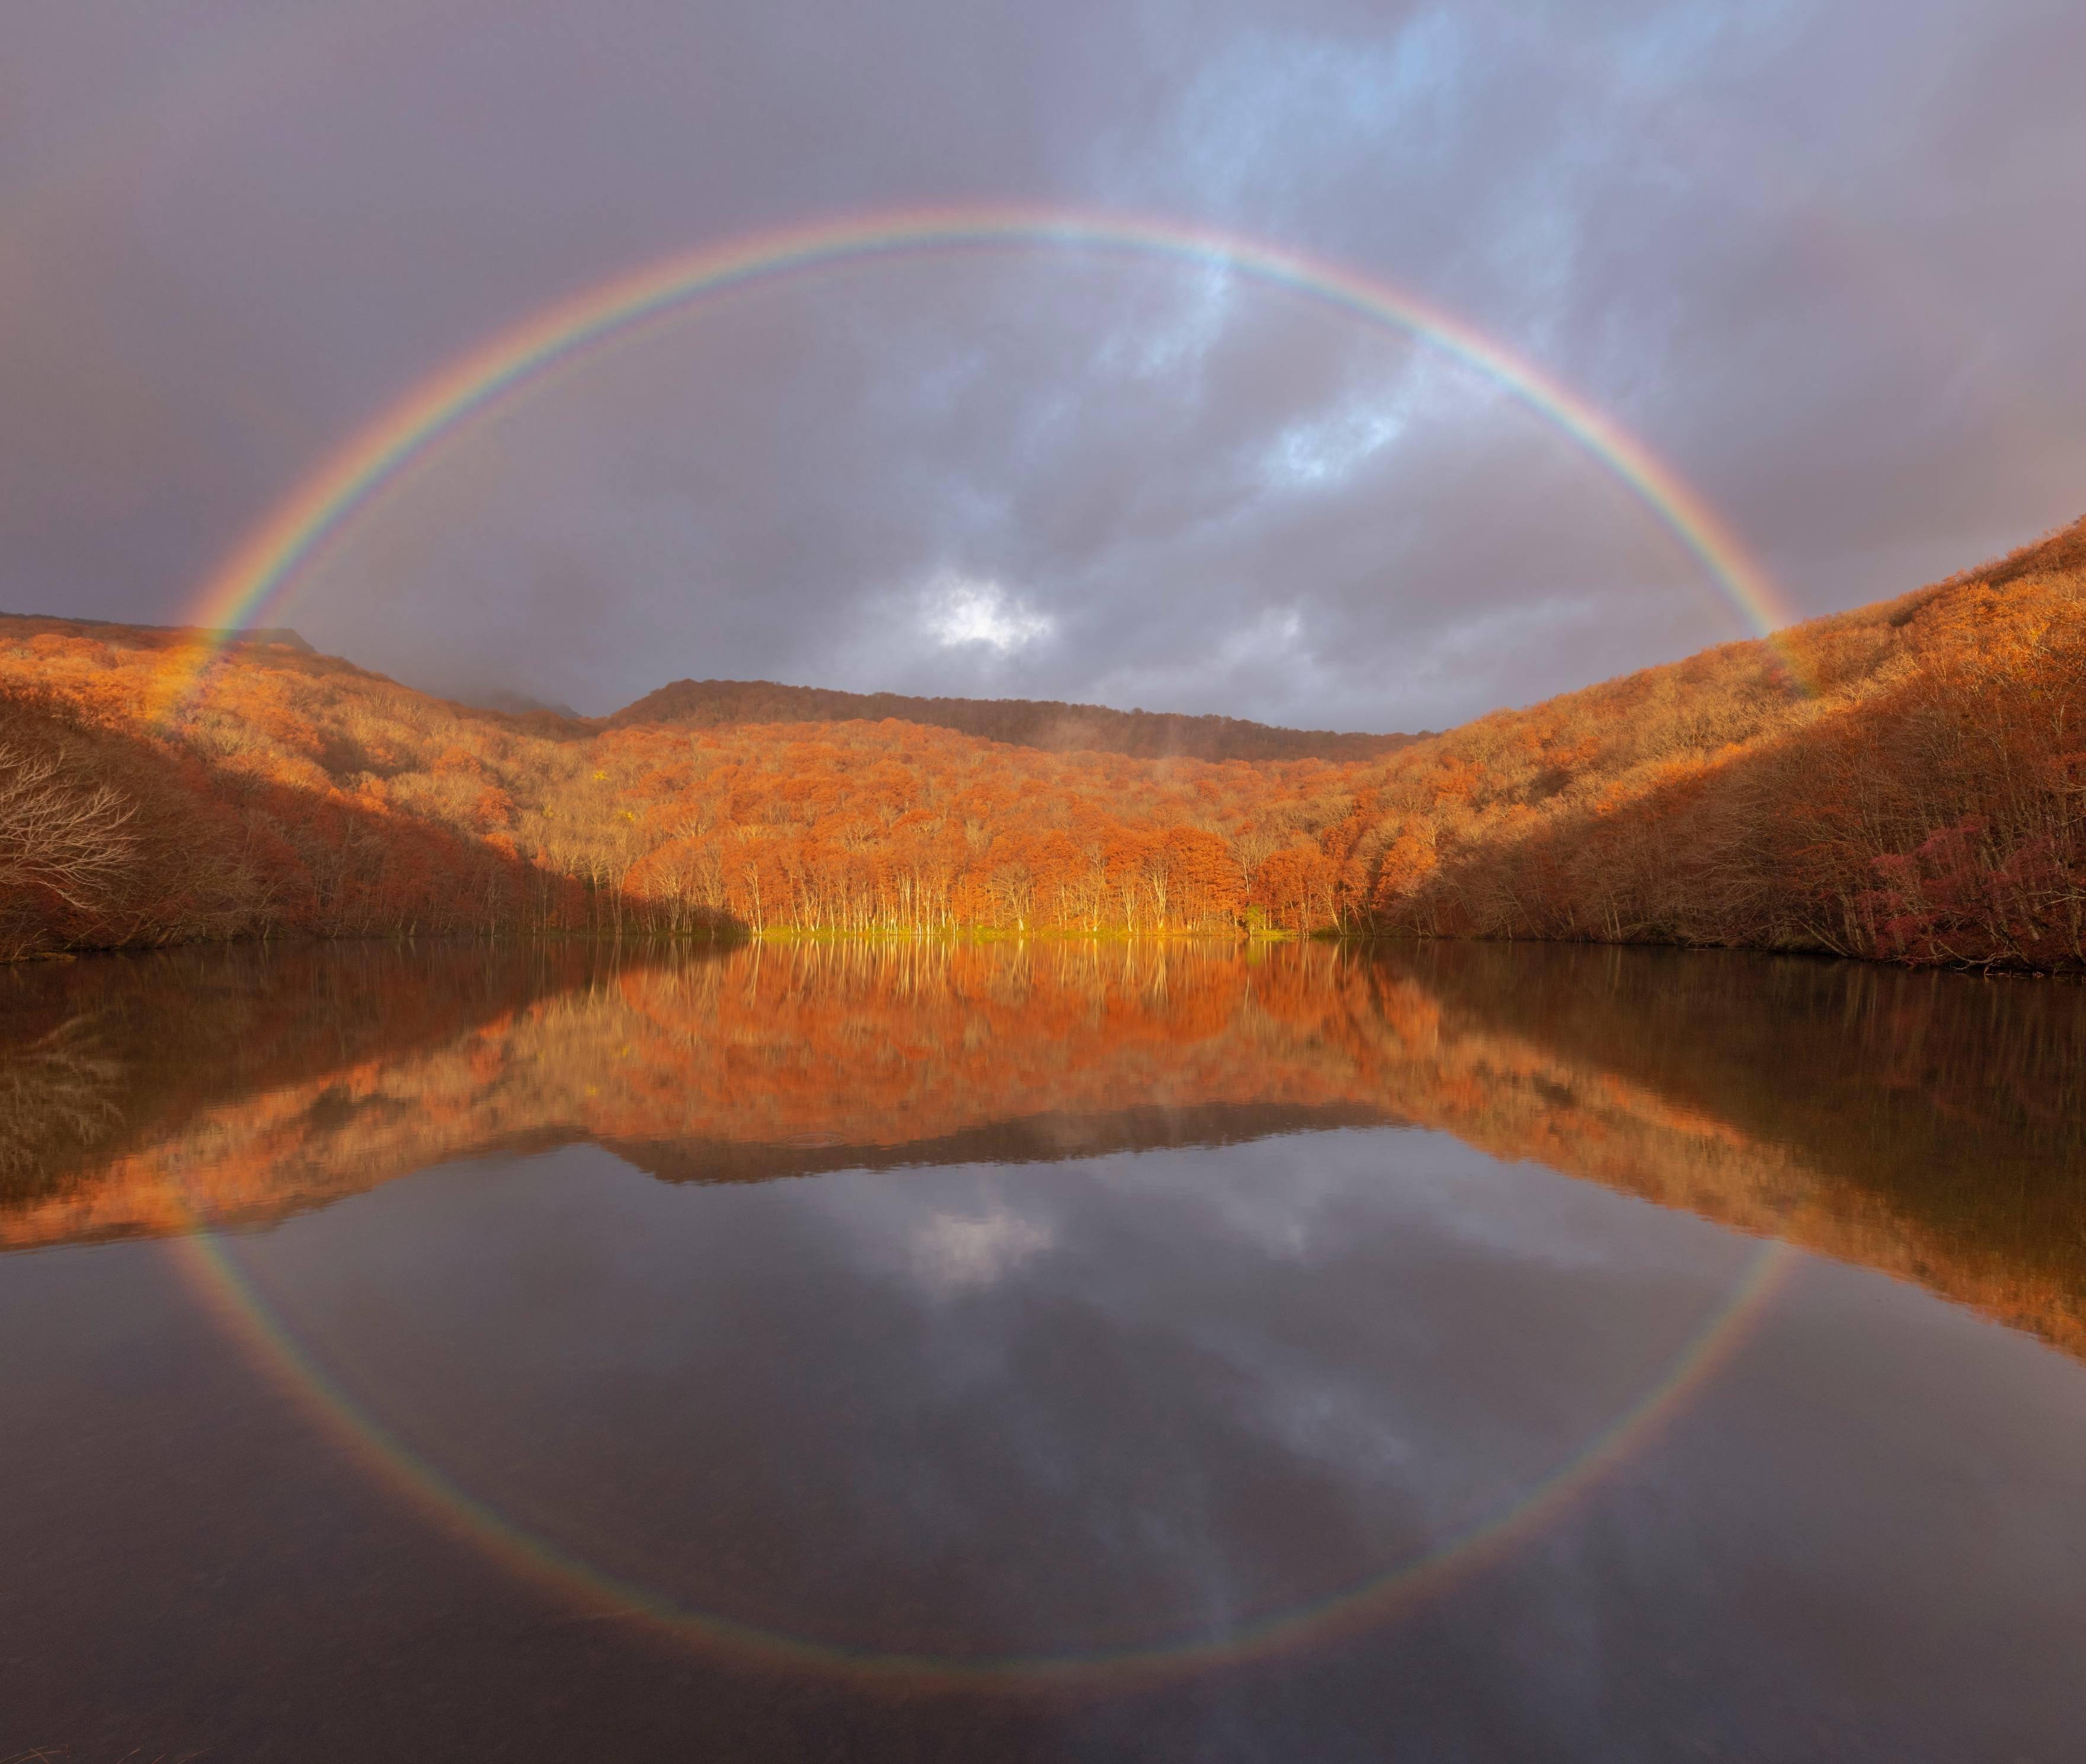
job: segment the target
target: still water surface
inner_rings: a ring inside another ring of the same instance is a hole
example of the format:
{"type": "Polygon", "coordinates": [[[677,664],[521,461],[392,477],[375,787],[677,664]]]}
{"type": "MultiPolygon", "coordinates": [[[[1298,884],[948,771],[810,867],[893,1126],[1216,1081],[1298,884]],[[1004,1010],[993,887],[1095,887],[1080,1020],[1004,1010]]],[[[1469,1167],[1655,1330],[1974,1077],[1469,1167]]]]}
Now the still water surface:
{"type": "Polygon", "coordinates": [[[2077,1759],[2086,1743],[2086,990],[1740,956],[1440,945],[1376,951],[1056,945],[917,949],[841,946],[660,956],[560,948],[234,950],[32,966],[0,975],[0,1758],[448,1757],[2077,1759]]]}

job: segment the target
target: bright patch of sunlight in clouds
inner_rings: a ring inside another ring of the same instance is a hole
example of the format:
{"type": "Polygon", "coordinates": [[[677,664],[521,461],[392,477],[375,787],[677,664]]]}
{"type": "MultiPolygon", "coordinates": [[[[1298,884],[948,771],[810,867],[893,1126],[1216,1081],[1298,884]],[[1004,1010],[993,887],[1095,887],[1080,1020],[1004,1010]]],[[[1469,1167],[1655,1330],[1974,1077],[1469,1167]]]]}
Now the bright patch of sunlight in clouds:
{"type": "Polygon", "coordinates": [[[975,579],[948,573],[939,578],[927,589],[925,622],[928,632],[943,649],[977,645],[1007,657],[1054,634],[1056,622],[1048,615],[1036,610],[994,580],[975,579]]]}

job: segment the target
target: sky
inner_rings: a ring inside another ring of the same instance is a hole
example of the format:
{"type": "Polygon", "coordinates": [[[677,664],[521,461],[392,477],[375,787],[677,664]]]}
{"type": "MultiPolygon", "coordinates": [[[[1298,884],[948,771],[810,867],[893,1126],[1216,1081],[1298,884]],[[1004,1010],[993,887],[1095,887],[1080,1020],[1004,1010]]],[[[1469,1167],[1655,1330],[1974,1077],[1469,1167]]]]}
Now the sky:
{"type": "MultiPolygon", "coordinates": [[[[181,623],[240,541],[387,406],[503,329],[650,263],[774,228],[955,203],[1148,216],[1313,257],[1408,291],[1550,376],[1635,438],[1722,516],[1797,616],[1902,593],[2086,512],[2086,10],[2071,0],[1408,5],[1302,0],[707,4],[707,0],[363,0],[355,7],[294,0],[0,1],[0,610],[181,623]]],[[[680,677],[1084,701],[1371,731],[1437,728],[1752,633],[1748,620],[1610,467],[1499,381],[1424,341],[1208,261],[1095,251],[1043,237],[991,249],[837,261],[700,302],[577,360],[423,453],[290,581],[270,615],[324,648],[435,691],[520,692],[600,714],[680,677]]]]}

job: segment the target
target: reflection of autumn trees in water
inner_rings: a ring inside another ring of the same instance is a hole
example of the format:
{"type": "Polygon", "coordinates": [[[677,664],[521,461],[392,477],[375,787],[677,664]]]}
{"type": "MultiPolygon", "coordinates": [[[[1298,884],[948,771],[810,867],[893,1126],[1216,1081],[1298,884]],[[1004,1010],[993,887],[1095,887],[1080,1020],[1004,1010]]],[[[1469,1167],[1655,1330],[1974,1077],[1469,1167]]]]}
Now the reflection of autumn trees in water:
{"type": "Polygon", "coordinates": [[[1385,1105],[1506,1157],[1529,1157],[1674,1206],[1902,1276],[2086,1354],[2086,990],[2071,984],[1976,981],[1929,972],[1713,953],[1433,944],[1405,947],[1384,963],[1386,1014],[1406,1010],[1385,1105]]]}
{"type": "Polygon", "coordinates": [[[1056,943],[760,946],[709,956],[624,960],[583,946],[194,951],[9,971],[9,1081],[0,1093],[0,1243],[19,1247],[280,1217],[448,1158],[590,1140],[673,1180],[747,1180],[866,1164],[1028,1159],[1233,1139],[1307,1127],[1403,1121],[1905,1277],[2086,1354],[2086,995],[2078,988],[1753,957],[1439,944],[1396,946],[1365,956],[1321,946],[1056,943]]]}
{"type": "MultiPolygon", "coordinates": [[[[180,634],[0,618],[0,953],[287,931],[326,936],[475,930],[932,935],[965,929],[1097,935],[1327,929],[1801,949],[1942,963],[2086,969],[2086,524],[1949,584],[1479,720],[1384,754],[1224,762],[1011,745],[907,721],[675,724],[675,694],[603,723],[471,712],[280,642],[239,646],[212,669],[206,691],[168,706],[189,650],[180,634]]],[[[1015,729],[975,705],[973,727],[1015,729]]]]}
{"type": "MultiPolygon", "coordinates": [[[[438,948],[413,957],[385,947],[200,951],[1,971],[15,997],[7,1018],[26,1042],[64,1023],[100,1057],[124,1107],[88,1144],[25,1107],[6,1125],[40,1177],[13,1191],[60,1235],[168,1227],[194,1209],[214,1217],[266,1217],[449,1157],[585,1138],[627,1149],[640,1160],[710,1172],[736,1148],[768,1147],[763,1169],[809,1168],[1024,1120],[1047,1120],[1023,1145],[1088,1144],[1087,1119],[1140,1113],[1142,1137],[1206,1137],[1181,1114],[1332,1110],[1338,1119],[1374,1118],[1335,1045],[1313,1044],[1341,995],[1311,980],[1336,964],[1322,947],[1248,962],[1232,946],[1151,945],[798,945],[652,961],[623,961],[581,946],[438,948]]],[[[22,1240],[22,1213],[0,1233],[22,1240]]]]}

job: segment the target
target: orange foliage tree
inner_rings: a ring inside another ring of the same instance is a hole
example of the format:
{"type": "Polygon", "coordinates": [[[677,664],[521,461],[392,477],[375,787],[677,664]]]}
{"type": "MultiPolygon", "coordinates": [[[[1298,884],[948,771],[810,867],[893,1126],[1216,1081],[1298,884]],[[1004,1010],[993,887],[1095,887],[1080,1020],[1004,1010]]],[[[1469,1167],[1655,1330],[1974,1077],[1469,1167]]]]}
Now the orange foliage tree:
{"type": "MultiPolygon", "coordinates": [[[[1212,760],[1077,749],[1061,719],[1026,746],[892,718],[764,724],[720,721],[708,697],[677,724],[672,693],[639,715],[602,720],[483,712],[431,698],[289,642],[236,644],[169,711],[164,682],[193,656],[185,634],[43,620],[0,619],[0,952],[269,933],[865,934],[1361,933],[1739,945],[1954,964],[2086,968],[2086,523],[2010,557],[1889,604],[1835,616],[1357,758],[1212,760]]],[[[943,720],[1002,726],[943,700],[943,720]]]]}

